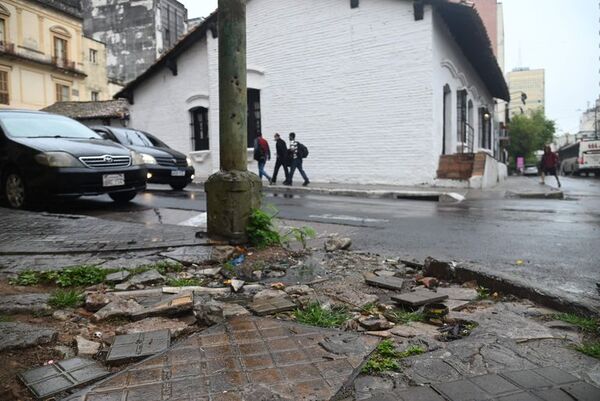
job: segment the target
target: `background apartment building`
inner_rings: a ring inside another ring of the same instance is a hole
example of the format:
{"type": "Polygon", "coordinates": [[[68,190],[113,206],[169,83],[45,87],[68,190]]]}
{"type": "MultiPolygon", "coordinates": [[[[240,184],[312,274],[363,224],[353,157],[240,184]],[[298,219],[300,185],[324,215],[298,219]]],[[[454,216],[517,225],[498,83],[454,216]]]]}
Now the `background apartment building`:
{"type": "Polygon", "coordinates": [[[161,54],[172,47],[187,30],[187,9],[182,4],[175,0],[140,0],[133,2],[118,0],[81,0],[84,20],[84,31],[86,35],[107,44],[107,71],[109,79],[120,82],[129,82],[150,67],[161,54]]]}
{"type": "Polygon", "coordinates": [[[528,114],[533,111],[545,107],[545,69],[539,69],[519,68],[508,73],[508,83],[511,96],[510,107],[510,113],[511,117],[518,114],[528,114]],[[525,105],[522,101],[524,93],[526,96],[525,105]]]}
{"type": "Polygon", "coordinates": [[[14,108],[39,109],[59,101],[76,100],[109,99],[113,94],[108,89],[106,74],[104,44],[83,36],[82,25],[82,18],[79,1],[75,0],[60,1],[56,0],[5,0],[0,3],[0,104],[14,108]]]}

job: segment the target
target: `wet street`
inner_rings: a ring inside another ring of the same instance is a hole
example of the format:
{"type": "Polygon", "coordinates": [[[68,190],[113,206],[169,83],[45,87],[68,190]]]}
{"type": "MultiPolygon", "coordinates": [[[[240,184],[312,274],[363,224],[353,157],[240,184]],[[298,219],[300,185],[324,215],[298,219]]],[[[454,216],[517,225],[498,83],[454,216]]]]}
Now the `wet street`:
{"type": "MultiPolygon", "coordinates": [[[[596,298],[595,282],[600,281],[598,250],[600,246],[600,180],[593,178],[564,178],[563,183],[566,200],[540,199],[506,199],[493,192],[473,193],[467,201],[457,204],[446,204],[429,201],[391,200],[311,195],[299,195],[267,194],[264,203],[276,207],[282,219],[304,221],[353,238],[355,249],[366,250],[384,255],[423,259],[428,256],[464,262],[473,262],[493,270],[535,281],[543,281],[548,288],[558,288],[576,297],[582,296],[596,298]]],[[[145,193],[138,195],[130,205],[117,210],[108,197],[86,198],[47,209],[53,212],[83,214],[109,219],[159,224],[201,225],[205,208],[205,197],[201,187],[189,188],[182,192],[175,192],[164,186],[151,186],[145,193]]]]}

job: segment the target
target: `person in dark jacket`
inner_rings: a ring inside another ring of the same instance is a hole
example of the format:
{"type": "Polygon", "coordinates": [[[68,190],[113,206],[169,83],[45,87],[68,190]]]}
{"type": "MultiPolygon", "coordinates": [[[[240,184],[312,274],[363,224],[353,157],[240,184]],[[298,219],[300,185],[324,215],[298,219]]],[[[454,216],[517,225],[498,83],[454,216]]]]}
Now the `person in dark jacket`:
{"type": "Polygon", "coordinates": [[[254,160],[258,161],[258,166],[259,178],[266,177],[270,183],[271,177],[265,172],[264,168],[268,159],[269,161],[271,157],[270,149],[267,141],[263,138],[261,133],[259,132],[255,140],[254,145],[254,160]]]}
{"type": "Polygon", "coordinates": [[[280,167],[283,167],[285,178],[284,184],[289,181],[288,156],[288,152],[286,144],[284,140],[280,137],[279,133],[275,133],[274,137],[276,144],[276,160],[274,169],[271,181],[272,185],[276,183],[277,177],[280,167]]]}
{"type": "Polygon", "coordinates": [[[559,165],[559,159],[556,153],[552,152],[550,146],[545,145],[544,149],[544,153],[540,162],[541,168],[541,184],[545,184],[545,175],[554,175],[556,179],[559,188],[562,187],[557,174],[557,170],[559,165]]]}
{"type": "Polygon", "coordinates": [[[292,185],[293,178],[296,168],[300,173],[304,181],[303,186],[307,186],[310,182],[308,177],[305,172],[303,168],[303,157],[299,151],[299,143],[295,139],[297,135],[293,131],[289,135],[289,148],[288,152],[291,164],[288,183],[285,185],[292,185]]]}

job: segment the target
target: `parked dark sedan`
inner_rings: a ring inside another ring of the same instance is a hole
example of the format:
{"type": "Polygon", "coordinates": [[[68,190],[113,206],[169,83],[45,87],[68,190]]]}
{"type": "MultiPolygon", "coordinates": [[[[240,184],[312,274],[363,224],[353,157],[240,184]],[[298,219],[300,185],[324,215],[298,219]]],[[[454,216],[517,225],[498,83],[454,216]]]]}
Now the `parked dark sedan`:
{"type": "Polygon", "coordinates": [[[78,122],[66,117],[41,112],[10,110],[0,110],[0,190],[12,208],[23,208],[33,202],[49,197],[77,197],[87,195],[108,194],[115,202],[127,202],[134,198],[138,192],[145,189],[147,171],[140,155],[124,146],[105,140],[93,131],[78,122]]]}
{"type": "Polygon", "coordinates": [[[95,126],[91,128],[103,137],[119,143],[137,152],[141,155],[148,170],[148,182],[160,184],[168,184],[175,190],[181,190],[187,186],[194,178],[194,170],[190,158],[179,152],[171,148],[154,136],[148,133],[134,129],[105,126],[95,126]]]}

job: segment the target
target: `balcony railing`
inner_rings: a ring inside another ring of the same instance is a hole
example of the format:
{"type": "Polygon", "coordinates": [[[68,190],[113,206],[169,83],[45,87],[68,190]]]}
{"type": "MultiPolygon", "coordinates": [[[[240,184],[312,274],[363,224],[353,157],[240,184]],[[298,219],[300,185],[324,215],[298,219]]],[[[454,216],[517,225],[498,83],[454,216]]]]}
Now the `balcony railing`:
{"type": "Polygon", "coordinates": [[[73,61],[59,57],[53,56],[51,59],[51,63],[56,66],[56,67],[65,69],[74,70],[76,69],[76,63],[73,61]]]}

